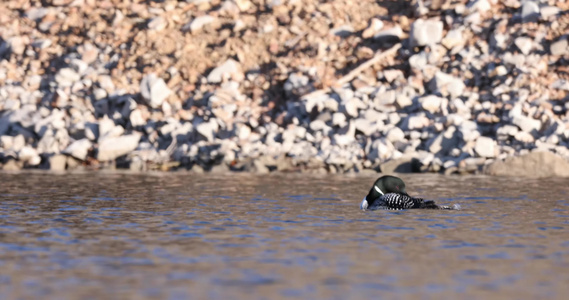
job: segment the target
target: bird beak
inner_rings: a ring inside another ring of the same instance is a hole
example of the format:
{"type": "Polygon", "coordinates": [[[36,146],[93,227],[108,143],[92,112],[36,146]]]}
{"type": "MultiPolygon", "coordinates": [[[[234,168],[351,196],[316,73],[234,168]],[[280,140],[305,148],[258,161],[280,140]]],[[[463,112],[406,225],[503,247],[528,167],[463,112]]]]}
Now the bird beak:
{"type": "Polygon", "coordinates": [[[368,206],[368,202],[366,198],[364,198],[360,205],[360,209],[363,210],[367,210],[368,206]]]}

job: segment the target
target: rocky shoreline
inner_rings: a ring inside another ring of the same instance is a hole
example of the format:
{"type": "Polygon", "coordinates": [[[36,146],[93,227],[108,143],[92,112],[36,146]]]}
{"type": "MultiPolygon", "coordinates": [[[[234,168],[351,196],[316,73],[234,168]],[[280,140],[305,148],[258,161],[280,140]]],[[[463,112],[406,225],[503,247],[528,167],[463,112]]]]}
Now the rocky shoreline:
{"type": "Polygon", "coordinates": [[[518,175],[569,176],[569,1],[476,0],[464,1],[377,1],[253,0],[122,1],[69,0],[25,1],[10,0],[0,2],[0,170],[41,169],[60,171],[80,169],[181,170],[221,172],[227,171],[344,173],[349,172],[436,172],[448,174],[484,173],[507,176],[509,168],[518,175]]]}

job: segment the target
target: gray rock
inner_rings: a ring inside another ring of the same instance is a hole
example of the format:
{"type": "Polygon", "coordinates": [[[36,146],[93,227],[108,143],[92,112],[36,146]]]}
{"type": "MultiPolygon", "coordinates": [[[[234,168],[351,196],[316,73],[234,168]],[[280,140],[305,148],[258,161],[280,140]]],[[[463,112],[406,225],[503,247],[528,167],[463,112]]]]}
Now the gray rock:
{"type": "Polygon", "coordinates": [[[484,170],[485,174],[497,176],[524,177],[542,178],[553,177],[569,177],[569,162],[565,159],[557,155],[550,152],[541,151],[539,152],[533,152],[525,155],[514,157],[510,157],[502,161],[496,161],[489,165],[484,170]]]}
{"type": "Polygon", "coordinates": [[[140,139],[140,135],[136,134],[130,134],[125,136],[105,138],[99,145],[98,148],[97,159],[100,161],[110,161],[127,154],[136,149],[137,146],[140,139]]]}
{"type": "Polygon", "coordinates": [[[214,69],[208,74],[207,79],[209,83],[220,83],[226,78],[230,77],[236,81],[242,81],[243,77],[240,64],[236,61],[232,59],[229,59],[214,69]]]}
{"type": "Polygon", "coordinates": [[[533,1],[529,0],[524,2],[521,9],[521,14],[522,22],[537,22],[540,16],[540,9],[538,3],[537,3],[533,1]]]}
{"type": "Polygon", "coordinates": [[[54,155],[53,155],[48,158],[49,165],[49,169],[52,171],[61,172],[61,171],[65,171],[66,167],[66,163],[67,159],[65,155],[58,154],[54,155]]]}
{"type": "Polygon", "coordinates": [[[445,156],[454,148],[458,147],[459,139],[458,132],[453,125],[446,130],[438,135],[427,143],[429,152],[439,155],[445,156]]]}
{"type": "Polygon", "coordinates": [[[484,157],[495,157],[495,147],[494,140],[488,137],[487,137],[482,136],[477,139],[474,150],[479,156],[484,157]]]}
{"type": "Polygon", "coordinates": [[[353,123],[354,122],[350,122],[345,126],[339,129],[333,136],[333,140],[336,145],[343,146],[347,145],[355,141],[355,127],[353,123]]]}
{"type": "Polygon", "coordinates": [[[381,172],[383,174],[410,173],[419,172],[419,166],[420,162],[417,159],[415,154],[408,154],[396,159],[392,159],[382,163],[380,166],[381,172]]]}
{"type": "Polygon", "coordinates": [[[515,42],[514,42],[517,47],[524,55],[528,55],[531,51],[533,47],[533,40],[527,37],[519,37],[515,39],[515,42]]]}
{"type": "Polygon", "coordinates": [[[31,43],[32,47],[40,49],[45,49],[51,46],[52,45],[52,41],[49,39],[38,39],[31,43]]]}
{"type": "Polygon", "coordinates": [[[349,25],[343,25],[341,26],[330,30],[330,32],[331,34],[337,36],[344,38],[345,38],[353,34],[354,30],[353,26],[349,25]]]}
{"type": "Polygon", "coordinates": [[[550,53],[553,55],[560,56],[565,55],[569,55],[569,44],[568,39],[564,38],[552,43],[550,46],[550,53]]]}
{"type": "Polygon", "coordinates": [[[0,117],[0,137],[2,137],[8,130],[11,124],[11,123],[8,117],[0,117]]]}
{"type": "Polygon", "coordinates": [[[70,67],[74,69],[77,73],[83,75],[87,71],[88,67],[89,67],[87,63],[80,59],[72,59],[70,63],[70,67]]]}
{"type": "Polygon", "coordinates": [[[62,152],[82,161],[86,160],[88,153],[89,149],[91,148],[92,144],[88,139],[82,139],[73,142],[62,152]]]}
{"type": "Polygon", "coordinates": [[[519,116],[514,117],[512,123],[520,128],[522,131],[528,133],[532,133],[535,129],[535,131],[539,131],[540,130],[542,125],[540,121],[526,116],[521,115],[519,116]]]}
{"type": "Polygon", "coordinates": [[[413,23],[411,27],[410,36],[410,42],[412,46],[421,46],[432,45],[440,42],[442,38],[443,30],[443,25],[442,21],[417,19],[413,23]]]}
{"type": "Polygon", "coordinates": [[[44,7],[33,7],[29,9],[28,9],[25,14],[27,18],[31,19],[29,20],[37,21],[43,18],[49,13],[49,9],[48,9],[44,7]]]}
{"type": "Polygon", "coordinates": [[[152,108],[161,108],[162,104],[170,95],[171,91],[166,84],[163,79],[159,78],[153,73],[147,75],[141,80],[140,87],[140,91],[142,96],[152,108]]]}

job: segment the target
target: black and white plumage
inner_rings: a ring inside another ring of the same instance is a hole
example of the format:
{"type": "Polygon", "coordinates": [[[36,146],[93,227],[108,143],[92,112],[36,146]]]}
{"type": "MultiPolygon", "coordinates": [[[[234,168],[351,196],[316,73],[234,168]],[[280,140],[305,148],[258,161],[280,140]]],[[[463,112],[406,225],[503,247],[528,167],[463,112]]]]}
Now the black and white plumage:
{"type": "Polygon", "coordinates": [[[405,189],[405,183],[400,178],[392,176],[384,176],[377,179],[367,195],[363,200],[360,206],[360,209],[365,210],[373,210],[382,209],[391,210],[414,209],[452,209],[456,210],[460,209],[460,206],[456,204],[452,206],[442,206],[436,205],[434,201],[429,200],[425,200],[421,198],[415,198],[408,195],[405,189]]]}
{"type": "Polygon", "coordinates": [[[383,209],[390,210],[398,210],[407,209],[422,208],[426,209],[429,208],[438,208],[434,203],[434,201],[426,201],[421,198],[414,198],[408,195],[397,193],[389,193],[384,195],[383,195],[372,204],[374,205],[367,206],[369,210],[383,209]]]}

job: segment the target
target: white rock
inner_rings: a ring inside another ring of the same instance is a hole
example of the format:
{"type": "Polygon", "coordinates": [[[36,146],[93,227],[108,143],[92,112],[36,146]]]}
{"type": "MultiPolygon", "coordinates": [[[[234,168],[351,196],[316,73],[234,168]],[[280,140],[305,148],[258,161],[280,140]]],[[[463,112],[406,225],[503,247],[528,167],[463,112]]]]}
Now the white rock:
{"type": "Polygon", "coordinates": [[[520,128],[523,132],[530,133],[534,130],[538,131],[540,130],[542,125],[540,121],[526,116],[521,115],[519,116],[514,117],[512,123],[520,128]]]}
{"type": "Polygon", "coordinates": [[[64,153],[70,155],[75,158],[80,160],[84,160],[87,158],[88,152],[92,145],[92,143],[87,139],[82,139],[75,141],[68,146],[63,152],[64,153]]]}
{"type": "Polygon", "coordinates": [[[387,132],[386,139],[393,143],[400,141],[402,141],[405,139],[405,135],[403,131],[399,127],[395,127],[391,129],[387,132]]]}
{"type": "Polygon", "coordinates": [[[373,134],[373,133],[377,131],[375,124],[371,122],[371,121],[364,118],[359,118],[354,121],[355,129],[361,132],[366,136],[369,136],[373,134]]]}
{"type": "Polygon", "coordinates": [[[492,8],[488,0],[476,0],[472,1],[472,0],[468,2],[467,9],[471,12],[477,11],[480,13],[484,13],[492,8]]]}
{"type": "Polygon", "coordinates": [[[510,136],[515,136],[519,131],[518,127],[511,125],[504,125],[497,129],[497,135],[510,136]]]}
{"type": "Polygon", "coordinates": [[[65,87],[69,87],[73,85],[73,84],[81,79],[80,75],[74,70],[71,68],[61,68],[55,77],[55,81],[57,82],[59,86],[65,87]]]}
{"type": "Polygon", "coordinates": [[[523,143],[533,143],[535,140],[533,136],[529,132],[521,131],[517,133],[516,133],[514,137],[515,139],[516,140],[523,143]]]}
{"type": "Polygon", "coordinates": [[[432,45],[440,42],[442,38],[443,30],[443,25],[442,21],[417,19],[412,25],[410,35],[410,41],[412,46],[421,46],[432,45]]]}
{"type": "Polygon", "coordinates": [[[109,134],[108,133],[112,131],[115,126],[115,124],[113,120],[108,118],[106,115],[101,119],[99,121],[99,127],[98,129],[99,133],[99,137],[104,137],[109,134]]]}
{"type": "Polygon", "coordinates": [[[454,30],[450,30],[442,40],[441,43],[444,47],[450,50],[451,49],[457,46],[464,45],[465,41],[462,35],[462,29],[452,29],[454,30]]]}
{"type": "Polygon", "coordinates": [[[161,31],[167,27],[168,23],[168,22],[164,17],[160,16],[152,19],[148,24],[148,29],[157,31],[161,31]]]}
{"type": "Polygon", "coordinates": [[[15,152],[18,152],[26,146],[26,143],[24,135],[20,134],[19,134],[12,139],[12,145],[11,150],[15,152]]]}
{"type": "Polygon", "coordinates": [[[136,149],[138,145],[140,139],[140,135],[135,134],[123,135],[125,136],[106,138],[100,143],[98,147],[97,159],[100,161],[110,161],[127,154],[136,149]]]}
{"type": "Polygon", "coordinates": [[[336,112],[338,113],[334,113],[332,117],[332,124],[335,126],[344,127],[346,124],[346,117],[344,113],[336,112]]]}
{"type": "Polygon", "coordinates": [[[407,128],[408,130],[419,129],[423,128],[429,125],[429,119],[423,114],[425,113],[419,113],[421,114],[412,115],[407,118],[407,128]]]}
{"type": "MultiPolygon", "coordinates": [[[[207,15],[203,15],[205,16],[200,16],[193,19],[189,24],[189,29],[191,33],[195,33],[202,29],[203,27],[216,21],[218,19],[217,18],[207,15]]],[[[187,25],[183,27],[187,28],[187,25]]]]}
{"type": "Polygon", "coordinates": [[[557,89],[569,91],[569,81],[562,79],[558,79],[549,86],[553,89],[557,89]]]}
{"type": "Polygon", "coordinates": [[[423,109],[428,111],[431,113],[435,113],[440,111],[442,102],[443,102],[443,99],[437,96],[433,95],[427,95],[429,96],[421,97],[419,100],[423,109]]]}
{"type": "Polygon", "coordinates": [[[36,150],[30,146],[24,146],[18,153],[18,159],[28,164],[29,165],[34,166],[39,165],[40,161],[41,163],[41,158],[36,150]]]}
{"type": "Polygon", "coordinates": [[[410,65],[413,69],[423,70],[427,64],[428,60],[427,54],[425,52],[421,52],[411,56],[408,61],[410,65]]]}
{"type": "Polygon", "coordinates": [[[204,137],[210,142],[214,141],[215,135],[217,132],[219,128],[219,126],[216,120],[212,118],[207,122],[200,123],[196,128],[197,132],[204,137]]]}
{"type": "Polygon", "coordinates": [[[494,141],[492,138],[481,136],[476,141],[475,147],[474,149],[477,154],[482,157],[495,157],[495,148],[494,141]]]}
{"type": "Polygon", "coordinates": [[[515,39],[515,42],[514,42],[517,47],[524,55],[528,55],[531,51],[533,47],[533,40],[527,37],[519,37],[515,39]]]}
{"type": "Polygon", "coordinates": [[[366,39],[371,37],[376,33],[383,28],[384,24],[383,23],[380,19],[376,18],[373,18],[371,21],[369,26],[363,31],[362,36],[363,38],[367,38],[366,39]]]}
{"type": "Polygon", "coordinates": [[[214,69],[208,74],[207,79],[209,83],[218,83],[222,82],[224,78],[230,77],[236,81],[242,81],[243,77],[240,64],[236,61],[232,59],[229,59],[214,69]]]}
{"type": "Polygon", "coordinates": [[[402,109],[411,105],[412,105],[412,99],[406,95],[404,94],[398,94],[396,98],[396,103],[398,107],[402,109]]]}
{"type": "MultiPolygon", "coordinates": [[[[328,127],[324,121],[319,119],[312,121],[309,126],[312,131],[321,131],[326,128],[328,127]]],[[[345,116],[344,118],[344,123],[345,121],[345,116]]]]}
{"type": "Polygon", "coordinates": [[[384,78],[388,81],[386,82],[392,83],[395,79],[404,77],[403,71],[395,69],[389,69],[391,70],[387,70],[383,71],[384,78]]]}
{"type": "Polygon", "coordinates": [[[356,98],[352,98],[349,100],[345,102],[347,103],[344,103],[344,109],[347,114],[352,117],[356,118],[359,114],[358,110],[366,108],[366,105],[360,100],[356,98]]]}
{"type": "Polygon", "coordinates": [[[380,42],[394,42],[398,41],[402,38],[403,34],[403,29],[402,31],[401,27],[397,25],[393,27],[388,29],[385,29],[379,32],[373,36],[374,39],[380,42]]]}
{"type": "Polygon", "coordinates": [[[143,97],[151,107],[155,109],[160,108],[162,104],[170,95],[171,91],[166,84],[163,79],[158,77],[153,73],[147,75],[141,80],[140,87],[140,92],[143,97]]]}
{"type": "Polygon", "coordinates": [[[560,8],[553,6],[545,6],[540,9],[540,13],[542,18],[547,20],[548,19],[552,17],[556,16],[561,12],[560,8]]]}
{"type": "Polygon", "coordinates": [[[129,118],[130,122],[133,127],[144,126],[146,123],[142,115],[142,113],[140,109],[135,109],[130,113],[129,118]]]}
{"type": "Polygon", "coordinates": [[[433,91],[440,91],[446,88],[446,90],[452,99],[451,100],[455,98],[463,95],[465,87],[466,87],[464,83],[461,79],[445,73],[438,71],[433,78],[429,84],[429,88],[433,91]]]}
{"type": "Polygon", "coordinates": [[[251,134],[251,128],[248,126],[244,124],[240,123],[239,125],[238,123],[236,130],[236,134],[239,140],[245,141],[248,140],[251,134]]]}

